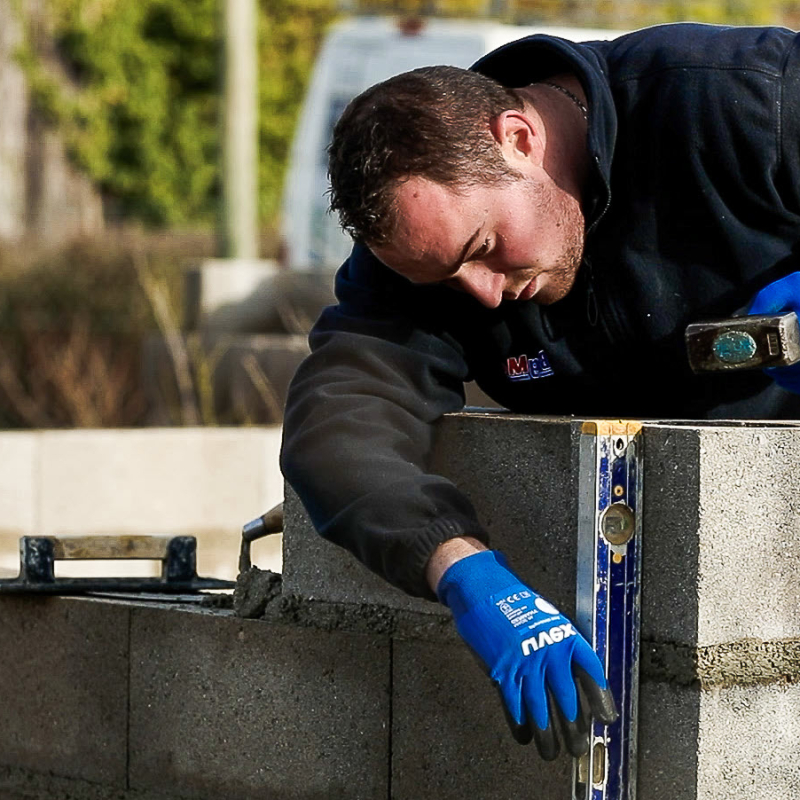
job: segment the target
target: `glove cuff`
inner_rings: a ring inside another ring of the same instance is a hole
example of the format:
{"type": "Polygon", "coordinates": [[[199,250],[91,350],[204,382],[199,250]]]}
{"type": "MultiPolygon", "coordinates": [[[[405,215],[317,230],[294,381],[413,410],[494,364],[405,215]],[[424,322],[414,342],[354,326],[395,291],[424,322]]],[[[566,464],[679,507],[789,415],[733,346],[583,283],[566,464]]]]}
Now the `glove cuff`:
{"type": "Polygon", "coordinates": [[[520,582],[519,578],[512,573],[503,554],[498,551],[489,550],[474,554],[459,560],[447,569],[440,580],[437,589],[437,595],[441,603],[449,607],[457,618],[479,602],[520,582]]]}

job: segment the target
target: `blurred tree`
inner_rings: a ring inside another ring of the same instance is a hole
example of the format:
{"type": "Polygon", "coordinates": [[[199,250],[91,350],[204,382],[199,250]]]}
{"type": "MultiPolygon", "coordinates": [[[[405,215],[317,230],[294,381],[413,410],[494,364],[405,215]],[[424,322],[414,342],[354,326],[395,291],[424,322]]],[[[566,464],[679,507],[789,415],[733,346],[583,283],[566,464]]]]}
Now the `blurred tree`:
{"type": "MultiPolygon", "coordinates": [[[[19,55],[27,70],[36,103],[61,132],[74,159],[104,191],[111,217],[136,218],[157,226],[211,224],[216,213],[219,190],[219,133],[221,12],[218,0],[39,0],[45,14],[22,14],[28,22],[27,44],[19,55]]],[[[592,4],[569,0],[259,0],[260,120],[259,210],[262,224],[273,225],[278,212],[291,136],[316,53],[338,6],[360,11],[427,13],[468,16],[495,13],[506,21],[563,23],[627,28],[682,19],[739,24],[792,23],[795,0],[596,0],[592,4]]],[[[29,0],[15,0],[22,10],[29,0]]]]}
{"type": "MultiPolygon", "coordinates": [[[[110,216],[139,219],[149,224],[171,226],[213,222],[219,193],[219,112],[221,81],[221,11],[217,0],[46,0],[45,32],[29,17],[27,44],[20,56],[31,82],[33,98],[41,111],[60,129],[72,156],[104,190],[110,216]]],[[[260,68],[260,209],[263,222],[270,223],[279,206],[285,163],[299,103],[327,22],[333,18],[333,0],[260,0],[259,52],[260,68]]]]}
{"type": "Polygon", "coordinates": [[[259,84],[260,106],[260,166],[259,183],[260,211],[263,220],[271,220],[278,211],[290,146],[296,120],[316,56],[328,26],[335,16],[336,0],[260,0],[260,80],[259,84]]]}

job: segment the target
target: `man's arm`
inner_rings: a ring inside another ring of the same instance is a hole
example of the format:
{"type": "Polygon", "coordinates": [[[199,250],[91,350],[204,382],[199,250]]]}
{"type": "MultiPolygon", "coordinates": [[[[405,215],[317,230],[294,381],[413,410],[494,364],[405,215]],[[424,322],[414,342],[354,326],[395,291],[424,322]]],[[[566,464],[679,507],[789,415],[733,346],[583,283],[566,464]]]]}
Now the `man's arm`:
{"type": "Polygon", "coordinates": [[[474,554],[488,549],[482,542],[471,537],[458,537],[442,543],[434,551],[426,568],[426,578],[432,591],[436,593],[441,578],[448,568],[460,560],[474,554]]]}
{"type": "Polygon", "coordinates": [[[570,622],[512,573],[501,554],[487,549],[488,538],[467,498],[449,481],[425,471],[433,440],[433,426],[442,414],[463,406],[463,383],[468,371],[458,344],[435,325],[435,315],[416,314],[419,294],[410,295],[399,277],[380,273],[380,264],[371,264],[394,303],[382,301],[380,291],[370,292],[368,275],[358,278],[358,262],[341,271],[337,283],[340,305],[325,312],[311,336],[312,355],[301,367],[291,387],[285,418],[282,469],[302,499],[319,533],[350,550],[363,563],[408,593],[437,598],[451,609],[458,631],[500,689],[511,730],[521,744],[534,739],[544,758],[554,758],[559,750],[555,717],[559,717],[568,749],[577,755],[588,747],[586,715],[593,713],[608,721],[615,709],[598,658],[570,622]],[[581,683],[589,707],[580,708],[575,680],[581,683]]]}
{"type": "Polygon", "coordinates": [[[357,247],[337,277],[338,306],[326,310],[310,335],[312,353],[297,372],[290,389],[284,421],[284,440],[281,463],[285,476],[302,500],[320,534],[351,551],[362,563],[408,593],[435,599],[425,577],[425,566],[439,543],[466,535],[482,542],[489,539],[468,499],[449,481],[427,471],[435,424],[442,414],[463,408],[463,383],[469,372],[460,346],[446,331],[441,310],[425,306],[426,294],[384,267],[366,249],[357,247]]]}

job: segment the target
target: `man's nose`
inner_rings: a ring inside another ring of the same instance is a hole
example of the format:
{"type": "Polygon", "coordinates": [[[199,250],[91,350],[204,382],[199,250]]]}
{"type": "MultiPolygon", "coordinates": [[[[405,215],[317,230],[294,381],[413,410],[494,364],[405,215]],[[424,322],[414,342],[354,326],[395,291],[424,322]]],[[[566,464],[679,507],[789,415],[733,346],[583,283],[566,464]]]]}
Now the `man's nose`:
{"type": "Polygon", "coordinates": [[[505,278],[503,274],[494,272],[484,265],[474,264],[464,265],[461,272],[454,278],[460,289],[476,298],[480,303],[489,308],[497,308],[502,300],[502,295],[505,284],[505,278]]]}

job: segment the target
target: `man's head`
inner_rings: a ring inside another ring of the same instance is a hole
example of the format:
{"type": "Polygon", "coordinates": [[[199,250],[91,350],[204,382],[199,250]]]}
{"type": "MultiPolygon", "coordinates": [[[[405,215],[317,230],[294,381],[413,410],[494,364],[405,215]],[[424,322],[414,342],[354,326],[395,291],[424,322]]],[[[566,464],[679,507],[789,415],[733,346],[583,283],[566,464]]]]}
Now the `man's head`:
{"type": "Polygon", "coordinates": [[[329,169],[331,181],[331,209],[338,212],[342,226],[354,239],[371,244],[383,244],[391,238],[394,221],[393,205],[396,186],[413,174],[457,190],[478,182],[495,183],[510,179],[512,174],[498,149],[490,128],[490,120],[509,108],[523,109],[524,102],[520,95],[477,73],[455,67],[439,66],[421,68],[391,78],[368,89],[349,104],[335,127],[329,151],[329,169]]]}
{"type": "Polygon", "coordinates": [[[343,227],[365,244],[390,268],[416,283],[443,283],[470,294],[488,307],[496,307],[504,299],[534,299],[541,303],[553,303],[570,290],[582,257],[584,226],[576,171],[572,164],[579,149],[585,154],[585,118],[562,93],[531,87],[513,92],[478,74],[451,67],[430,67],[397,76],[364,92],[349,105],[336,127],[330,150],[332,209],[338,210],[343,227]]]}

